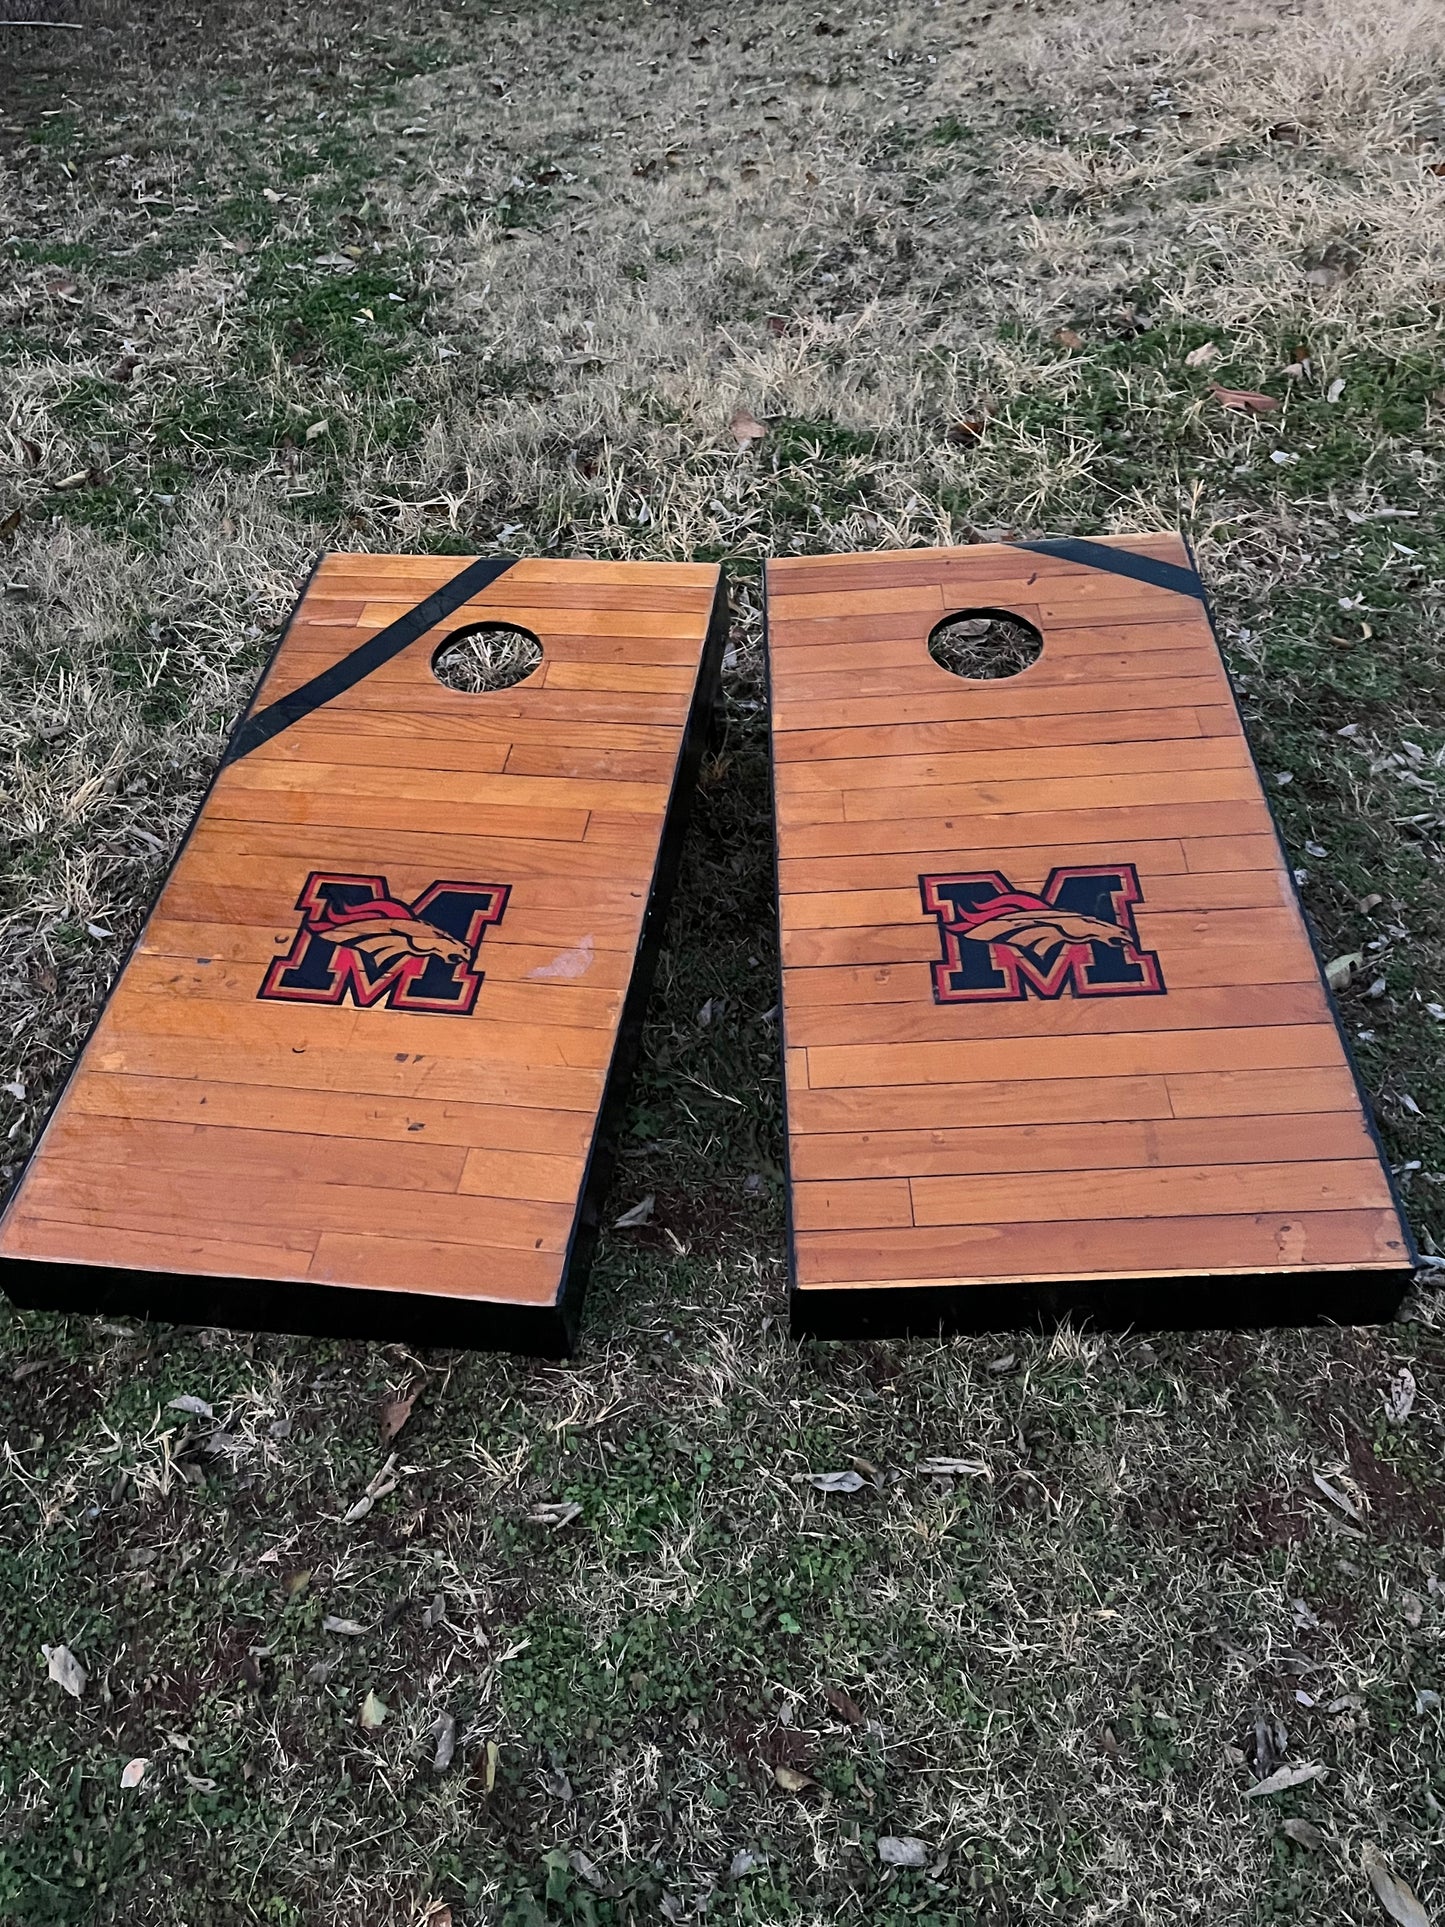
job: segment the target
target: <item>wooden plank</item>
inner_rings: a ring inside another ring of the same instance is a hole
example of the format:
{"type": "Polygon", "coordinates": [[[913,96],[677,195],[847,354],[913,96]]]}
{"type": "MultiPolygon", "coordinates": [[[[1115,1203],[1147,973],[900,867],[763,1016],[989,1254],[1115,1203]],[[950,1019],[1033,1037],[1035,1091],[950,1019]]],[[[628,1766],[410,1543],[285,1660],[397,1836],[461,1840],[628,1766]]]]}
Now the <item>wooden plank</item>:
{"type": "Polygon", "coordinates": [[[1052,1171],[1078,1173],[1117,1168],[1134,1170],[1196,1165],[1223,1167],[1258,1162],[1262,1145],[1274,1153],[1287,1150],[1291,1159],[1314,1162],[1371,1157],[1374,1145],[1356,1109],[1291,1116],[1287,1113],[1247,1118],[1115,1118],[1106,1132],[1100,1122],[942,1126],[900,1132],[848,1131],[800,1133],[792,1151],[795,1180],[866,1179],[886,1162],[917,1177],[1003,1173],[1029,1177],[1052,1171]]]}
{"type": "Polygon", "coordinates": [[[908,1288],[916,1283],[1113,1279],[1131,1274],[1158,1280],[1199,1275],[1201,1253],[1209,1252],[1211,1268],[1222,1278],[1238,1272],[1268,1276],[1277,1269],[1402,1269],[1410,1258],[1397,1210],[1284,1212],[1216,1217],[1110,1221],[1105,1239],[1096,1220],[934,1226],[813,1233],[797,1249],[798,1289],[843,1283],[876,1289],[908,1288]]]}
{"type": "Polygon", "coordinates": [[[0,1223],[0,1278],[20,1303],[127,1307],[187,1319],[563,1352],[571,1342],[595,1218],[634,1041],[621,1023],[644,929],[656,933],[690,779],[722,648],[720,573],[713,565],[595,564],[542,558],[475,568],[454,557],[324,557],[261,683],[255,702],[0,1223]],[[434,650],[455,631],[485,621],[519,623],[542,639],[542,667],[509,690],[471,696],[441,686],[430,670],[434,650]],[[422,634],[410,613],[465,572],[450,615],[422,634]]]}
{"type": "Polygon", "coordinates": [[[795,1329],[838,1335],[1077,1314],[1126,1322],[1208,1322],[1214,1303],[1246,1316],[1379,1316],[1402,1292],[1412,1251],[1355,1083],[1188,558],[1177,537],[1148,534],[1036,550],[1008,544],[863,557],[787,558],[768,566],[768,623],[795,1329]],[[988,682],[953,678],[926,653],[937,606],[1009,610],[1039,628],[1043,653],[1019,675],[988,682]]]}

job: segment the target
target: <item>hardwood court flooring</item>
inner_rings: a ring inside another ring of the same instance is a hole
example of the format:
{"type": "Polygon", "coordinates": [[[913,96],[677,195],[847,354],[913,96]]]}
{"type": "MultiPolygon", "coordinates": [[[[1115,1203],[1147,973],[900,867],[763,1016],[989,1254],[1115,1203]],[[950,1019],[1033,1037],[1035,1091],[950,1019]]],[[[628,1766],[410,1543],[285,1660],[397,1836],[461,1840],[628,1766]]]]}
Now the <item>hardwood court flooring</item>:
{"type": "Polygon", "coordinates": [[[794,1326],[836,1334],[1029,1323],[1064,1313],[1164,1325],[1388,1314],[1409,1276],[1412,1247],[1339,1032],[1186,547],[1175,535],[782,560],[768,565],[768,628],[783,990],[794,1326]],[[968,609],[1014,613],[1043,636],[1040,659],[1007,680],[961,680],[930,658],[928,635],[947,615],[968,609]]]}
{"type": "Polygon", "coordinates": [[[632,1050],[721,645],[721,574],[715,566],[538,560],[466,565],[454,558],[328,554],[319,565],[0,1225],[0,1278],[20,1303],[149,1309],[193,1321],[566,1348],[585,1274],[609,1130],[632,1050]],[[430,669],[444,639],[482,621],[520,626],[542,642],[542,665],[513,688],[473,696],[443,686],[430,669]]]}

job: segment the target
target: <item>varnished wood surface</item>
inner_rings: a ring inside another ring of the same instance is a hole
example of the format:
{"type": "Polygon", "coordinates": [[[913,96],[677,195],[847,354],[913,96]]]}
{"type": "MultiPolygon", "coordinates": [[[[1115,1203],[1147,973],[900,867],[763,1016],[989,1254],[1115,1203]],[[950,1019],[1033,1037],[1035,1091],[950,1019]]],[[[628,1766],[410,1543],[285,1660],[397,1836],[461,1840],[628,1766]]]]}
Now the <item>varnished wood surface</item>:
{"type": "MultiPolygon", "coordinates": [[[[1261,1318],[1281,1278],[1364,1277],[1362,1305],[1402,1288],[1412,1251],[1366,1118],[1204,606],[1197,596],[1065,556],[984,544],[956,550],[774,560],[767,572],[795,1322],[801,1330],[890,1330],[889,1297],[917,1324],[983,1322],[1119,1303],[1136,1319],[1153,1280],[1158,1323],[1209,1323],[1211,1279],[1233,1315],[1250,1316],[1249,1280],[1259,1279],[1261,1318]],[[937,1002],[933,967],[944,959],[941,921],[924,910],[920,879],[999,872],[1012,890],[1038,894],[1053,870],[1127,864],[1138,873],[1137,940],[1163,970],[1161,994],[1076,994],[1083,978],[1067,974],[1061,994],[937,1002]],[[964,681],[931,660],[926,638],[946,614],[969,609],[1011,610],[1042,632],[1041,658],[1011,679],[964,681]],[[1170,1303],[1171,1281],[1189,1280],[1190,1304],[1170,1303]]],[[[1193,565],[1177,536],[1112,537],[1105,546],[1187,570],[1193,565]]]]}
{"type": "MultiPolygon", "coordinates": [[[[221,771],[0,1225],[0,1264],[17,1296],[45,1303],[46,1279],[73,1270],[171,1280],[171,1315],[212,1318],[212,1279],[333,1288],[336,1330],[352,1330],[358,1293],[459,1299],[485,1313],[552,1308],[559,1299],[673,794],[720,580],[715,566],[575,562],[524,559],[399,654],[221,771]],[[471,952],[483,983],[470,1012],[276,1000],[261,990],[299,933],[298,896],[313,873],[384,878],[390,897],[408,908],[435,883],[505,887],[505,907],[471,952]],[[542,666],[512,689],[472,696],[442,686],[429,666],[445,636],[483,620],[521,625],[542,641],[542,666]]],[[[457,558],[330,554],[320,564],[257,693],[253,714],[308,683],[459,573],[457,558]]]]}

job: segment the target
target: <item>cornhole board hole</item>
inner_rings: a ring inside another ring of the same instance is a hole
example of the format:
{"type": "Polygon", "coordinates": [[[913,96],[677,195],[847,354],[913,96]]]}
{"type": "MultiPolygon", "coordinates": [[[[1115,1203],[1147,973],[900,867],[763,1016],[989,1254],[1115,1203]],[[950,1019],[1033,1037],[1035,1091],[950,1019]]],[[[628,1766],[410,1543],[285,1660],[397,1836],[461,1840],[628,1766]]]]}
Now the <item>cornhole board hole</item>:
{"type": "Polygon", "coordinates": [[[1413,1266],[1410,1240],[1324,984],[1187,549],[1174,535],[775,560],[767,574],[795,1330],[833,1336],[1026,1326],[1073,1314],[1097,1323],[1163,1327],[1385,1318],[1396,1308],[1413,1266]],[[956,611],[982,629],[1004,614],[1030,625],[1043,653],[1011,677],[962,679],[933,658],[956,611]]]}
{"type": "Polygon", "coordinates": [[[723,646],[726,602],[717,566],[333,554],[317,566],[126,965],[37,1145],[0,1225],[0,1283],[22,1306],[139,1311],[185,1321],[564,1353],[574,1330],[618,1108],[632,1057],[723,646]],[[453,637],[479,625],[513,625],[542,647],[541,665],[515,686],[471,695],[440,683],[431,665],[453,637]]]}

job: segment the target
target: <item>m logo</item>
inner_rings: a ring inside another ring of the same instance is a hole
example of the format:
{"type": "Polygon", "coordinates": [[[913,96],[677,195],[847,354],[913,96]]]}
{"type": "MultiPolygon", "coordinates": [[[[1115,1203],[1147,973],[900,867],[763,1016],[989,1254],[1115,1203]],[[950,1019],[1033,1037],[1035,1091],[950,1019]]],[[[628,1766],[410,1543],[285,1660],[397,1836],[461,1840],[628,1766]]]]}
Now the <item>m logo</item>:
{"type": "Polygon", "coordinates": [[[264,999],[338,1005],[349,999],[362,1008],[381,1003],[396,1011],[470,1014],[484,979],[476,956],[487,926],[502,920],[510,886],[435,882],[410,904],[393,896],[384,877],[314,872],[308,877],[295,906],[304,916],[287,956],[273,960],[257,995],[264,999]]]}
{"type": "Polygon", "coordinates": [[[1054,868],[1040,894],[1017,890],[1000,871],[919,877],[924,911],[939,919],[944,959],[933,965],[934,998],[939,1003],[1061,998],[1066,990],[1076,997],[1164,993],[1165,986],[1156,953],[1140,947],[1132,907],[1143,899],[1135,869],[1132,864],[1054,868]]]}

